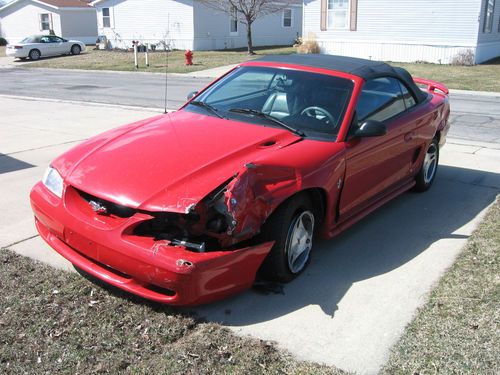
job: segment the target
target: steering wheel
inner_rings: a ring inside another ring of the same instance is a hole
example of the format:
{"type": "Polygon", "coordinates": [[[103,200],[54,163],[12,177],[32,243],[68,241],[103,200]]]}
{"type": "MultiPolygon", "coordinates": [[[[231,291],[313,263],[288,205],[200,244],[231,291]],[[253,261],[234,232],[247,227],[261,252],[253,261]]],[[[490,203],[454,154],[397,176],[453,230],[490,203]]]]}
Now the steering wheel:
{"type": "Polygon", "coordinates": [[[315,106],[309,106],[311,107],[307,107],[301,111],[301,115],[306,115],[312,117],[330,124],[333,126],[336,124],[336,121],[332,114],[325,109],[321,107],[315,106]]]}

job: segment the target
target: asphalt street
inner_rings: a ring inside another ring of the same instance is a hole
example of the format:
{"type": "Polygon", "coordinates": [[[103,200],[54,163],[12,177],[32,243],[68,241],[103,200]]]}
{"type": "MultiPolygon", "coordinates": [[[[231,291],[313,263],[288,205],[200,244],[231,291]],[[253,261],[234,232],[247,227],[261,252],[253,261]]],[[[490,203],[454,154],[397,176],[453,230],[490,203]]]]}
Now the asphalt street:
{"type": "MultiPolygon", "coordinates": [[[[106,72],[44,69],[14,68],[5,67],[0,70],[0,94],[91,102],[154,108],[161,110],[164,106],[165,90],[165,75],[152,73],[106,72]]],[[[500,143],[500,93],[495,96],[481,96],[459,93],[451,93],[450,98],[452,110],[450,137],[461,140],[495,143],[500,143]]],[[[200,90],[215,78],[199,77],[192,77],[171,73],[168,77],[168,94],[167,109],[177,109],[185,102],[187,94],[195,90],[200,90]]]]}

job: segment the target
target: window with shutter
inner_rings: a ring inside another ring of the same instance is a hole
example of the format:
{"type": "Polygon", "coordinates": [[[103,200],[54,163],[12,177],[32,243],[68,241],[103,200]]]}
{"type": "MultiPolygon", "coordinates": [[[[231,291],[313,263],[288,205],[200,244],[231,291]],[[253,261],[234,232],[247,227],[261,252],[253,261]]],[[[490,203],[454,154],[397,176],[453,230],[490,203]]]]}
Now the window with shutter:
{"type": "Polygon", "coordinates": [[[349,0],[328,0],[328,29],[347,29],[348,25],[349,7],[349,0]]]}

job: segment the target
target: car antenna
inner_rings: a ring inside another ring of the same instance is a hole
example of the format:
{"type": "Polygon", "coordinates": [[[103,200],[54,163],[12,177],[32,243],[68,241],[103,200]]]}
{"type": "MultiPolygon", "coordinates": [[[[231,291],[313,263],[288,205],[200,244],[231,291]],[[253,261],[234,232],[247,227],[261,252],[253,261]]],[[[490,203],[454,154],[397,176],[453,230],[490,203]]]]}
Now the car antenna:
{"type": "MultiPolygon", "coordinates": [[[[168,114],[167,109],[168,87],[168,66],[169,60],[168,56],[170,45],[170,43],[167,44],[167,40],[165,40],[165,83],[164,104],[164,114],[168,114]]],[[[167,15],[167,38],[169,34],[169,12],[167,15]]]]}

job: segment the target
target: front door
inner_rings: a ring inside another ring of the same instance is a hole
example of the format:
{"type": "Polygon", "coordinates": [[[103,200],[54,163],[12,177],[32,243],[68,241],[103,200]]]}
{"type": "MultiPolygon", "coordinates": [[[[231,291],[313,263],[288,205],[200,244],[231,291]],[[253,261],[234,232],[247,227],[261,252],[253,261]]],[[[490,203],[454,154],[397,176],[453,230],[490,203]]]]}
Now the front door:
{"type": "Polygon", "coordinates": [[[407,182],[410,176],[411,163],[415,154],[416,144],[413,137],[416,124],[408,110],[402,91],[402,83],[394,77],[382,77],[365,82],[356,109],[357,119],[350,130],[350,134],[354,133],[356,127],[369,120],[383,121],[387,128],[387,134],[383,136],[360,138],[351,138],[346,141],[346,171],[344,185],[341,196],[339,218],[342,221],[356,214],[393,189],[407,182]]]}

